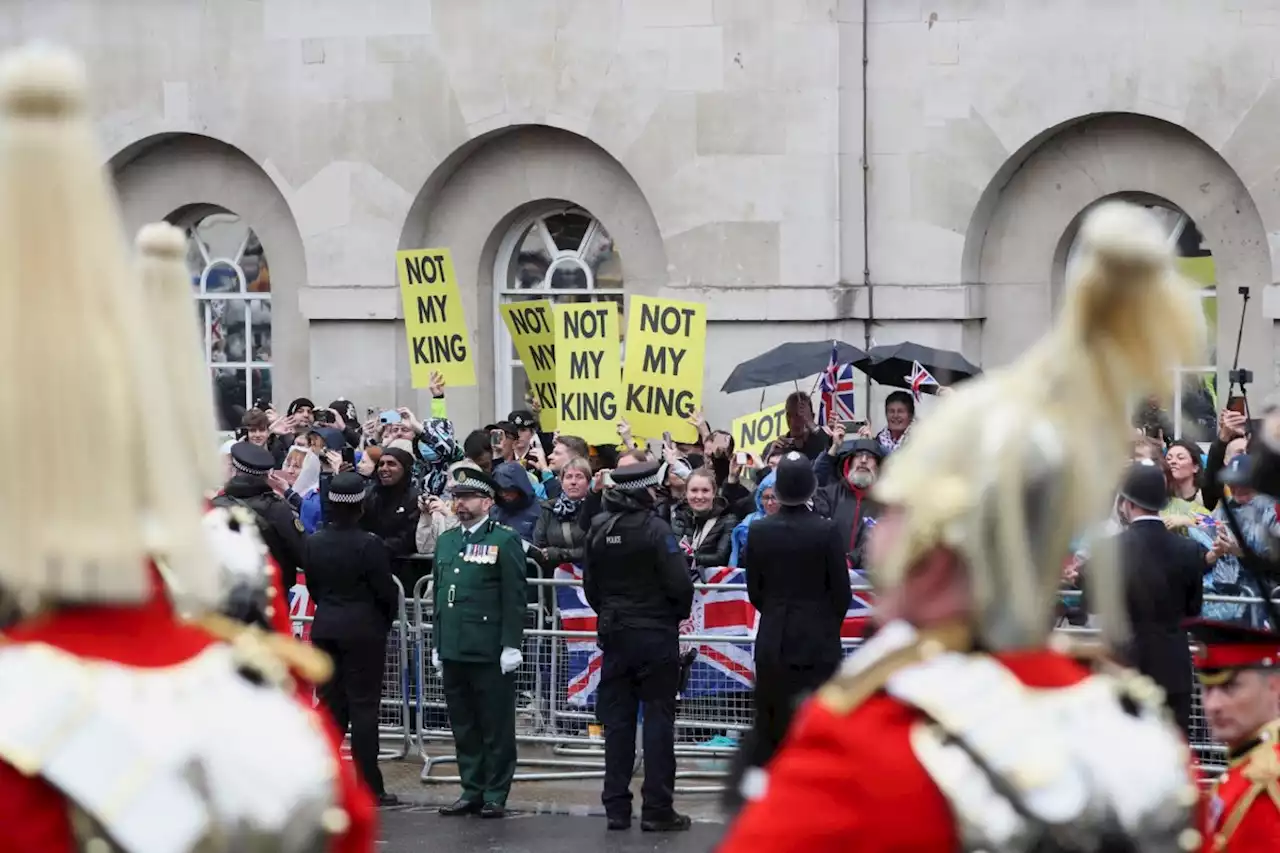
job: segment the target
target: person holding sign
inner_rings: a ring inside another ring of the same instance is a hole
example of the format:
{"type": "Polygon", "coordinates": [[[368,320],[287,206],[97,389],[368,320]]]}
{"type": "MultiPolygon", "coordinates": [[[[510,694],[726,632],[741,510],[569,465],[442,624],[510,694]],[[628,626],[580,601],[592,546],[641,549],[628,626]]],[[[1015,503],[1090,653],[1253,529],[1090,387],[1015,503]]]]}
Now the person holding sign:
{"type": "Polygon", "coordinates": [[[654,436],[670,432],[674,441],[689,444],[700,441],[698,431],[689,421],[701,404],[706,327],[706,309],[702,304],[635,296],[631,298],[627,337],[627,359],[624,368],[626,416],[639,435],[654,436]]]}

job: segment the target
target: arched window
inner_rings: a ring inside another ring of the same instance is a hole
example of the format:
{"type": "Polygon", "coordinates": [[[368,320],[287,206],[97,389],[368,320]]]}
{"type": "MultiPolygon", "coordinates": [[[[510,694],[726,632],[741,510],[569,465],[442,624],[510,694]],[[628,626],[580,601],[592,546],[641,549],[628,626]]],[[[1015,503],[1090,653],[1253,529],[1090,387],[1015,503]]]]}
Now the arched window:
{"type": "Polygon", "coordinates": [[[529,389],[527,376],[496,305],[501,303],[545,299],[558,303],[612,301],[618,304],[620,318],[623,307],[623,272],[621,259],[615,243],[601,222],[584,209],[560,203],[517,220],[500,245],[495,268],[495,338],[497,375],[495,407],[500,418],[513,409],[526,407],[529,389]]]}
{"type": "MultiPolygon", "coordinates": [[[[1205,363],[1182,369],[1172,399],[1160,401],[1160,417],[1174,432],[1166,438],[1186,438],[1200,442],[1211,442],[1216,429],[1216,413],[1220,407],[1217,388],[1218,359],[1217,320],[1218,315],[1216,271],[1213,256],[1199,229],[1187,214],[1168,202],[1148,196],[1120,197],[1130,201],[1142,204],[1155,214],[1165,226],[1170,244],[1176,246],[1179,267],[1190,286],[1195,288],[1201,299],[1208,332],[1208,350],[1205,363]]],[[[1075,234],[1068,255],[1068,265],[1077,251],[1079,235],[1075,234]]],[[[1076,220],[1077,225],[1083,217],[1083,212],[1076,220]]],[[[1153,412],[1149,420],[1157,420],[1153,412]]]]}
{"type": "Polygon", "coordinates": [[[188,262],[200,325],[203,330],[203,343],[221,429],[237,429],[245,411],[259,401],[271,401],[272,326],[270,273],[265,252],[253,230],[236,213],[221,211],[203,214],[188,229],[188,262]]]}

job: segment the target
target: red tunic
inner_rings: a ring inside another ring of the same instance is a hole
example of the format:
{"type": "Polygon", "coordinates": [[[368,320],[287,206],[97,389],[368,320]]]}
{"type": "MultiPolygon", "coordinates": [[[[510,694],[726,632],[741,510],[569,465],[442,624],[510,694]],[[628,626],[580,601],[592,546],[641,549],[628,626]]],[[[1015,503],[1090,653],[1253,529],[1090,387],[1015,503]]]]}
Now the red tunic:
{"type": "MultiPolygon", "coordinates": [[[[217,640],[203,629],[177,620],[155,575],[156,593],[148,603],[135,606],[95,606],[69,607],[24,621],[5,634],[1,643],[43,643],[85,659],[112,662],[139,668],[159,668],[178,665],[196,656],[217,640]]],[[[73,853],[76,849],[70,823],[68,806],[59,792],[40,779],[25,777],[0,760],[0,851],[7,853],[73,853]]],[[[374,849],[376,838],[376,809],[368,790],[359,783],[352,766],[341,759],[341,739],[327,716],[323,717],[340,770],[338,800],[352,821],[347,832],[334,840],[331,853],[365,853],[374,849]]]]}
{"type": "Polygon", "coordinates": [[[1215,782],[1209,794],[1204,835],[1204,853],[1255,853],[1280,850],[1280,746],[1275,739],[1275,733],[1280,731],[1280,722],[1271,724],[1272,735],[1232,762],[1228,769],[1215,782]]]}
{"type": "MultiPolygon", "coordinates": [[[[768,786],[763,798],[748,804],[731,828],[718,853],[827,853],[836,851],[926,853],[961,849],[949,802],[914,755],[908,736],[923,714],[880,691],[847,714],[836,714],[819,700],[809,701],[768,770],[768,786]]],[[[1027,686],[1048,689],[1072,686],[1090,675],[1087,669],[1071,658],[1047,650],[994,656],[1027,686]]]]}

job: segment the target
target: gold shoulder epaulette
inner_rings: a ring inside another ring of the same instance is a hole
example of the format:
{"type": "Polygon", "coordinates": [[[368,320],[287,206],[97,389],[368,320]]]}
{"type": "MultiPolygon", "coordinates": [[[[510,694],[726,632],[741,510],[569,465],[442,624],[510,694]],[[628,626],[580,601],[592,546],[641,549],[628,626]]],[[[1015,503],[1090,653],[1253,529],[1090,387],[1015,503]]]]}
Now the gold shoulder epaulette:
{"type": "Polygon", "coordinates": [[[952,624],[920,632],[912,644],[887,654],[858,671],[850,673],[839,673],[818,691],[818,702],[835,714],[847,715],[880,691],[895,673],[909,666],[929,659],[943,652],[968,651],[972,648],[972,632],[966,625],[952,624]]]}
{"type": "Polygon", "coordinates": [[[295,675],[312,684],[319,685],[327,682],[333,675],[333,661],[325,654],[291,636],[265,631],[218,614],[209,614],[196,619],[195,623],[216,637],[230,644],[247,667],[272,683],[283,684],[295,675]]]}
{"type": "Polygon", "coordinates": [[[1255,784],[1268,787],[1280,781],[1280,747],[1272,740],[1264,740],[1250,752],[1242,773],[1245,779],[1255,784]]]}
{"type": "Polygon", "coordinates": [[[862,671],[851,674],[837,674],[818,691],[817,701],[831,712],[841,716],[849,714],[882,689],[892,675],[903,668],[923,660],[918,643],[888,655],[862,671]]]}

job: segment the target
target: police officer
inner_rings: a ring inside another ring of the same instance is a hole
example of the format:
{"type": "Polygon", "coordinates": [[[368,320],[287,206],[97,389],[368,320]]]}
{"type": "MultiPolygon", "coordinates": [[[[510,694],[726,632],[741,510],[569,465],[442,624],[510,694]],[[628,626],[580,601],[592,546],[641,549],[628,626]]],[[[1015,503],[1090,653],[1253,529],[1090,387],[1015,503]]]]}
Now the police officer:
{"type": "Polygon", "coordinates": [[[275,493],[266,478],[276,464],[273,455],[264,448],[242,440],[232,446],[230,454],[232,467],[235,473],[225,486],[222,493],[213,499],[213,506],[226,507],[239,506],[252,511],[258,521],[262,537],[279,568],[284,589],[289,590],[295,585],[297,572],[301,564],[304,535],[304,528],[286,501],[275,493]]]}
{"type": "Polygon", "coordinates": [[[378,726],[388,634],[398,611],[398,595],[392,575],[390,551],[380,538],[358,526],[366,495],[365,479],[353,471],[334,476],[328,494],[330,505],[325,526],[304,542],[304,566],[307,588],[316,606],[311,635],[313,645],[333,658],[334,672],[329,681],[318,688],[319,698],[329,710],[339,731],[345,732],[350,723],[352,752],[361,775],[380,805],[395,805],[398,799],[386,791],[378,763],[379,745],[378,726]]]}
{"type": "Polygon", "coordinates": [[[634,765],[637,717],[642,703],[644,708],[643,741],[646,771],[642,790],[641,828],[646,831],[688,830],[691,820],[673,809],[675,771],[674,718],[680,675],[678,631],[680,622],[690,615],[693,589],[686,562],[669,525],[654,513],[654,490],[666,481],[667,465],[650,462],[615,469],[602,500],[602,512],[591,521],[584,568],[584,592],[598,619],[599,642],[603,655],[597,714],[605,727],[605,777],[602,798],[611,831],[630,828],[632,795],[629,787],[634,765]]]}
{"type": "Polygon", "coordinates": [[[521,540],[514,531],[488,518],[498,488],[491,476],[464,466],[453,473],[454,512],[460,524],[439,535],[435,555],[433,665],[441,672],[446,703],[456,746],[463,793],[455,803],[439,810],[445,816],[477,814],[485,818],[502,818],[517,762],[515,731],[515,673],[523,661],[521,647],[526,601],[525,559],[521,540]]]}

